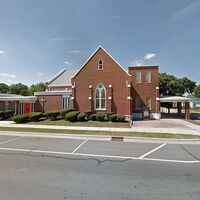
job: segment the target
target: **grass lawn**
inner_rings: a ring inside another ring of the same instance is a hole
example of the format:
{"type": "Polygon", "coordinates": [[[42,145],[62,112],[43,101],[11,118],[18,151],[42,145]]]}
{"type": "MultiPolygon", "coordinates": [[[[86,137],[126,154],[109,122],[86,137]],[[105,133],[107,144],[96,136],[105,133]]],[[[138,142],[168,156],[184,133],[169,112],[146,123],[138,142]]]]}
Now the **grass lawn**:
{"type": "Polygon", "coordinates": [[[56,120],[44,119],[46,120],[41,120],[37,122],[29,122],[25,124],[43,125],[51,125],[68,126],[80,126],[97,127],[108,127],[125,128],[129,128],[130,126],[129,122],[117,122],[103,121],[105,122],[98,121],[94,121],[78,122],[72,122],[66,121],[62,119],[56,120]]]}
{"type": "Polygon", "coordinates": [[[102,135],[121,136],[125,136],[140,137],[159,138],[163,138],[182,139],[200,139],[200,136],[179,134],[160,133],[156,133],[140,132],[115,132],[97,131],[87,131],[69,130],[54,130],[50,129],[28,128],[14,128],[0,127],[0,131],[4,131],[4,132],[8,131],[21,132],[30,132],[50,133],[54,134],[58,133],[67,134],[77,134],[96,135],[102,135]]]}
{"type": "Polygon", "coordinates": [[[200,125],[200,120],[187,120],[190,122],[197,125],[200,125]]]}

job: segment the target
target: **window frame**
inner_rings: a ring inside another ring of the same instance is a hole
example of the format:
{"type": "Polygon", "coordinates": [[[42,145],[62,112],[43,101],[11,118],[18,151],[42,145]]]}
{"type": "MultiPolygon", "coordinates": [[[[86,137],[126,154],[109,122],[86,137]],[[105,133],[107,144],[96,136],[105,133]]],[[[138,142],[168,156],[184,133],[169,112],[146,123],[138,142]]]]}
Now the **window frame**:
{"type": "Polygon", "coordinates": [[[103,70],[104,68],[104,63],[102,59],[101,58],[98,62],[98,70],[103,70]],[[100,63],[101,61],[101,65],[100,63]],[[101,67],[100,68],[100,66],[101,66],[101,67]]]}
{"type": "Polygon", "coordinates": [[[151,72],[145,72],[145,83],[150,84],[152,82],[152,73],[151,72]],[[149,77],[147,75],[149,74],[149,77]],[[147,77],[148,77],[148,78],[147,77]],[[149,79],[148,78],[149,78],[149,79]]]}
{"type": "Polygon", "coordinates": [[[138,71],[137,71],[135,75],[136,83],[138,84],[142,83],[142,72],[138,71]],[[140,75],[139,78],[139,82],[137,81],[137,77],[138,73],[140,75]]]}
{"type": "Polygon", "coordinates": [[[94,104],[95,110],[106,110],[106,90],[105,86],[101,83],[99,83],[96,88],[95,90],[95,94],[93,95],[95,95],[94,102],[95,106],[94,104]],[[102,100],[105,101],[105,107],[102,107],[102,100]],[[104,90],[105,97],[102,98],[102,90],[104,90]],[[97,96],[97,90],[99,94],[98,99],[97,96]],[[97,104],[98,104],[98,108],[97,109],[97,104]],[[101,88],[99,87],[102,86],[101,88]],[[98,103],[97,102],[98,100],[98,103]]]}

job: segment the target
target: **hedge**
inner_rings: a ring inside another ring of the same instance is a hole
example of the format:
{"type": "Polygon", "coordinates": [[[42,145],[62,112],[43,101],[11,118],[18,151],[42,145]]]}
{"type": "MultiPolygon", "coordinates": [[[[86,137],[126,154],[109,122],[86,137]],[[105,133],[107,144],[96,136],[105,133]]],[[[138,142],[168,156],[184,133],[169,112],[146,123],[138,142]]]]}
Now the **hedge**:
{"type": "Polygon", "coordinates": [[[0,111],[0,118],[2,121],[5,117],[5,112],[1,110],[0,111]]]}
{"type": "Polygon", "coordinates": [[[80,121],[86,121],[86,113],[82,112],[80,112],[77,116],[77,120],[80,121]]]}
{"type": "Polygon", "coordinates": [[[96,115],[97,122],[98,121],[105,121],[105,113],[103,112],[98,112],[96,115]]]}
{"type": "Polygon", "coordinates": [[[77,109],[75,108],[68,108],[66,109],[62,109],[60,112],[60,113],[62,117],[63,118],[64,118],[66,114],[73,111],[77,111],[77,109]]]}
{"type": "Polygon", "coordinates": [[[57,119],[57,118],[60,114],[60,110],[51,110],[53,111],[49,111],[45,112],[45,116],[48,118],[55,120],[57,119]]]}
{"type": "Polygon", "coordinates": [[[33,112],[29,113],[29,120],[32,121],[39,121],[39,119],[43,116],[41,112],[33,112]]]}
{"type": "Polygon", "coordinates": [[[113,122],[116,122],[117,120],[117,114],[112,114],[110,115],[109,116],[109,120],[113,122]]]}
{"type": "Polygon", "coordinates": [[[29,117],[27,114],[21,114],[17,115],[13,117],[12,118],[13,121],[17,123],[24,123],[28,121],[29,117]]]}
{"type": "Polygon", "coordinates": [[[14,114],[14,110],[4,110],[6,111],[1,110],[0,113],[0,118],[1,120],[9,118],[13,116],[14,114]]]}
{"type": "Polygon", "coordinates": [[[117,117],[117,121],[120,122],[124,122],[126,117],[124,115],[120,114],[118,114],[117,117]]]}
{"type": "Polygon", "coordinates": [[[90,115],[90,120],[92,121],[96,121],[97,120],[96,115],[97,114],[94,114],[90,115]]]}
{"type": "Polygon", "coordinates": [[[72,122],[77,121],[77,117],[79,113],[79,111],[74,111],[67,113],[65,116],[65,120],[72,122]]]}
{"type": "Polygon", "coordinates": [[[83,112],[86,114],[86,119],[89,120],[91,115],[92,115],[93,111],[92,113],[92,110],[87,110],[83,112]]]}

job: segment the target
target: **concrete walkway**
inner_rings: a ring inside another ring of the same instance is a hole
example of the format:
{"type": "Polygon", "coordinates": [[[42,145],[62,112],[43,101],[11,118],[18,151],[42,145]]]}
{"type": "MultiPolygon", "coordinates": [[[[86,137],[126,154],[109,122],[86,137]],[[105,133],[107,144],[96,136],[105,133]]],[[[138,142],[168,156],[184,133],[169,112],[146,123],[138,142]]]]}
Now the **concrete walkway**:
{"type": "Polygon", "coordinates": [[[164,127],[166,128],[158,127],[154,127],[148,126],[150,127],[141,126],[143,127],[138,126],[134,126],[134,123],[132,128],[124,128],[104,127],[91,127],[71,126],[65,126],[47,125],[39,125],[19,124],[15,124],[14,122],[10,121],[0,121],[0,127],[4,127],[23,128],[31,128],[44,129],[63,130],[76,130],[89,131],[93,131],[120,132],[142,132],[161,133],[181,134],[200,135],[200,126],[181,120],[180,123],[184,123],[185,126],[183,127],[178,128],[176,127],[164,127]]]}

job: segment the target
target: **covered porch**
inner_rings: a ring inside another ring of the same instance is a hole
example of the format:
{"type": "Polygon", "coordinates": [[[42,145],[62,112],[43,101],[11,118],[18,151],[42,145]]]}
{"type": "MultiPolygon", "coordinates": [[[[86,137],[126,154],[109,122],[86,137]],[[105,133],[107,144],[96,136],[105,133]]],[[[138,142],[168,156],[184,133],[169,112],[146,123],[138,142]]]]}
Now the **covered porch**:
{"type": "Polygon", "coordinates": [[[15,115],[18,114],[20,114],[32,112],[35,110],[35,106],[36,98],[35,96],[25,96],[9,94],[1,94],[0,97],[0,110],[13,110],[15,115]]]}
{"type": "Polygon", "coordinates": [[[182,117],[182,109],[183,107],[181,106],[184,106],[185,115],[185,119],[188,120],[190,119],[190,98],[178,96],[160,96],[159,100],[161,105],[161,103],[169,103],[176,104],[177,113],[177,117],[180,118],[182,117]]]}

